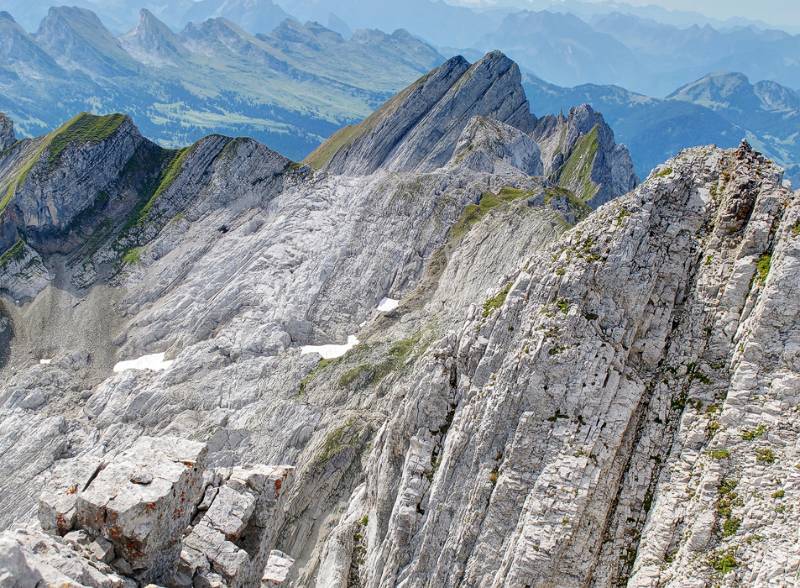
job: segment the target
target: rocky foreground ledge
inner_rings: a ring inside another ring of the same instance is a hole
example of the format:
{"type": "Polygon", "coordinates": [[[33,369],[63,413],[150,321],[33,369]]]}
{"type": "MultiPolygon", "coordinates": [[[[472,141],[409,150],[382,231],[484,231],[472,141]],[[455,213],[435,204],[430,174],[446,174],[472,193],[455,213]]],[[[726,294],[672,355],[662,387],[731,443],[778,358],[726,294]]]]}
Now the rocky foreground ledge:
{"type": "Polygon", "coordinates": [[[272,586],[280,584],[287,576],[293,560],[273,549],[283,518],[283,498],[295,468],[288,466],[258,466],[210,469],[206,467],[207,444],[168,437],[143,437],[108,463],[85,461],[46,490],[40,499],[39,518],[41,529],[17,529],[0,534],[0,586],[124,587],[151,584],[175,586],[272,586]]]}

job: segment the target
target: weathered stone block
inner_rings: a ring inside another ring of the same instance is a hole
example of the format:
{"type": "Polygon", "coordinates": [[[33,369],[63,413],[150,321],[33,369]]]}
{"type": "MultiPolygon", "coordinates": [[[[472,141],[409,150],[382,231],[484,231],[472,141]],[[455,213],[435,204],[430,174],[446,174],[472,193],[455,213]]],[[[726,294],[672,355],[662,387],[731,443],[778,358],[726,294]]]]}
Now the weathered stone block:
{"type": "Polygon", "coordinates": [[[142,579],[147,581],[156,580],[174,568],[180,551],[180,540],[203,494],[202,481],[206,448],[204,444],[172,438],[158,438],[142,437],[128,450],[118,456],[98,474],[86,490],[79,494],[76,502],[77,522],[80,527],[108,539],[113,544],[116,555],[126,560],[135,572],[140,570],[142,579]]]}

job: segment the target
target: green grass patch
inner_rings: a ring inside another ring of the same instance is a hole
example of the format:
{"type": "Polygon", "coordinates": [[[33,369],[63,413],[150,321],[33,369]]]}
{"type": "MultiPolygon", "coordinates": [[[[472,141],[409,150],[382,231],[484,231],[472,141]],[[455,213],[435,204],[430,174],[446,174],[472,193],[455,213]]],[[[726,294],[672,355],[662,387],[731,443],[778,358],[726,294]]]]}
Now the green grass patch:
{"type": "Polygon", "coordinates": [[[349,125],[335,132],[332,136],[306,157],[304,163],[315,169],[320,169],[326,166],[341,149],[350,146],[368,130],[360,125],[349,125]]]}
{"type": "Polygon", "coordinates": [[[328,165],[335,155],[342,149],[350,146],[358,139],[372,130],[394,113],[414,91],[424,84],[431,74],[427,73],[418,79],[386,102],[361,123],[344,127],[335,133],[304,159],[303,163],[315,169],[320,169],[328,165]]]}
{"type": "Polygon", "coordinates": [[[513,284],[509,282],[496,294],[485,301],[483,305],[483,317],[485,318],[489,316],[493,311],[502,307],[513,284]]]}
{"type": "Polygon", "coordinates": [[[717,450],[712,450],[707,453],[712,459],[717,460],[721,460],[726,459],[730,457],[730,451],[726,449],[715,449],[717,450]]]}
{"type": "Polygon", "coordinates": [[[619,225],[623,223],[625,219],[631,215],[631,212],[625,206],[621,206],[615,218],[615,224],[619,225]]]}
{"type": "Polygon", "coordinates": [[[720,574],[724,575],[732,571],[738,567],[738,563],[735,557],[735,550],[732,548],[712,555],[709,560],[709,563],[714,570],[720,574]]]}
{"type": "Polygon", "coordinates": [[[673,169],[670,167],[666,167],[658,171],[655,175],[655,177],[662,178],[670,175],[673,173],[673,169]]]}
{"type": "Polygon", "coordinates": [[[141,263],[141,260],[143,248],[139,247],[134,248],[130,249],[122,256],[122,260],[124,264],[129,265],[137,265],[141,263]]]}
{"type": "Polygon", "coordinates": [[[531,196],[533,192],[508,187],[504,187],[496,194],[487,192],[482,195],[478,204],[468,204],[464,209],[460,217],[450,230],[450,239],[455,240],[459,239],[468,232],[473,226],[479,222],[494,208],[513,201],[531,196]]]}
{"type": "Polygon", "coordinates": [[[0,201],[0,215],[1,215],[19,188],[24,183],[35,164],[40,161],[49,144],[50,135],[42,138],[33,153],[27,157],[14,175],[5,186],[3,195],[0,201]]]}
{"type": "Polygon", "coordinates": [[[739,503],[738,495],[735,491],[739,481],[725,477],[721,482],[719,489],[720,498],[718,500],[716,504],[717,515],[724,519],[730,519],[732,515],[732,509],[735,503],[739,503]]]}
{"type": "Polygon", "coordinates": [[[356,449],[361,443],[364,430],[364,424],[359,422],[354,418],[348,418],[343,424],[328,432],[323,441],[319,449],[312,459],[313,466],[322,467],[344,451],[351,448],[356,449]]]}
{"type": "Polygon", "coordinates": [[[775,499],[783,499],[785,496],[785,490],[781,489],[779,489],[771,494],[771,497],[775,499]]]}
{"type": "Polygon", "coordinates": [[[349,387],[352,383],[362,379],[369,381],[373,380],[375,372],[375,367],[371,364],[365,363],[357,366],[347,371],[339,378],[338,382],[339,388],[349,387]]]}
{"type": "Polygon", "coordinates": [[[151,196],[139,211],[136,220],[137,225],[146,219],[158,199],[175,181],[182,171],[185,161],[193,150],[193,146],[174,151],[166,168],[162,174],[158,184],[151,196]]]}
{"type": "Polygon", "coordinates": [[[751,441],[763,436],[767,430],[764,424],[759,424],[756,428],[752,429],[747,429],[742,432],[741,438],[746,441],[751,441]]]}
{"type": "Polygon", "coordinates": [[[763,284],[765,282],[770,270],[771,264],[771,254],[766,253],[760,256],[756,264],[756,280],[759,284],[763,284]]]}
{"type": "Polygon", "coordinates": [[[591,175],[592,170],[599,146],[599,131],[596,124],[589,133],[581,137],[576,144],[572,153],[562,169],[558,181],[559,186],[572,190],[581,201],[586,202],[595,196],[599,188],[592,180],[591,175]]]}
{"type": "Polygon", "coordinates": [[[303,395],[306,391],[307,386],[315,379],[324,368],[336,361],[336,359],[326,359],[322,358],[318,363],[308,374],[301,379],[299,386],[298,395],[303,395]]]}
{"type": "Polygon", "coordinates": [[[771,448],[758,448],[755,450],[756,456],[756,461],[760,463],[773,464],[776,460],[775,454],[771,448]]]}
{"type": "Polygon", "coordinates": [[[562,187],[557,186],[545,188],[544,204],[549,205],[554,198],[562,198],[566,199],[568,206],[574,213],[578,221],[587,217],[592,211],[591,207],[583,200],[577,197],[572,191],[562,187]]]}
{"type": "Polygon", "coordinates": [[[24,257],[24,243],[22,239],[18,239],[10,248],[0,255],[0,269],[4,269],[13,261],[18,261],[24,257]]]}
{"type": "Polygon", "coordinates": [[[793,236],[799,236],[800,234],[800,220],[798,220],[791,226],[790,230],[793,236]]]}
{"type": "Polygon", "coordinates": [[[722,537],[729,537],[735,534],[738,530],[741,524],[741,520],[737,518],[734,517],[726,519],[723,523],[722,528],[722,537]]]}
{"type": "Polygon", "coordinates": [[[699,381],[705,385],[709,385],[712,383],[710,378],[704,374],[696,363],[693,362],[687,365],[687,374],[689,382],[699,381]]]}
{"type": "Polygon", "coordinates": [[[351,445],[346,439],[346,435],[352,427],[353,422],[349,419],[346,423],[330,432],[328,434],[323,442],[321,450],[314,461],[323,465],[351,445]]]}
{"type": "Polygon", "coordinates": [[[422,338],[422,333],[418,332],[410,337],[394,342],[389,348],[387,357],[377,364],[361,363],[341,375],[337,383],[340,388],[352,387],[356,384],[355,388],[360,389],[381,381],[391,373],[401,368],[406,361],[410,357],[422,338]]]}
{"type": "Polygon", "coordinates": [[[56,164],[65,150],[73,143],[99,143],[107,139],[116,132],[119,127],[127,118],[121,114],[115,114],[103,116],[98,116],[86,113],[81,113],[56,130],[51,137],[49,146],[48,161],[51,166],[56,164]]]}

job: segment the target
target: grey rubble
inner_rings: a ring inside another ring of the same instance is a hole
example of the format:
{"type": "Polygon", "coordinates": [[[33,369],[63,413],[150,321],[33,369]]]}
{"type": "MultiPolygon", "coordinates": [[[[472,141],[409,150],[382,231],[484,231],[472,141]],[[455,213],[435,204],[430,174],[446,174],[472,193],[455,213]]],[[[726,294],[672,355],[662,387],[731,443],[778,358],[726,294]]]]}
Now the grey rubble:
{"type": "MultiPolygon", "coordinates": [[[[0,581],[16,586],[50,585],[105,587],[135,586],[150,583],[179,587],[203,585],[250,586],[259,585],[282,522],[282,501],[294,470],[289,466],[255,466],[216,470],[206,470],[207,445],[172,437],[140,437],[132,447],[107,461],[97,461],[91,474],[81,467],[73,468],[73,483],[64,486],[64,478],[50,484],[41,497],[39,516],[42,526],[50,535],[34,528],[5,531],[0,537],[0,581]]],[[[288,566],[286,556],[277,552],[272,566],[288,566]]]]}
{"type": "MultiPolygon", "coordinates": [[[[2,275],[4,288],[11,273],[29,296],[2,300],[10,347],[0,386],[2,527],[30,526],[37,510],[32,489],[70,486],[146,438],[171,437],[206,445],[206,471],[220,472],[195,504],[200,518],[183,541],[178,569],[226,586],[237,581],[218,566],[250,574],[264,563],[267,582],[306,586],[580,586],[791,585],[799,571],[796,545],[798,353],[798,272],[800,212],[797,195],[781,186],[781,170],[751,150],[691,149],[666,163],[631,193],[614,199],[593,211],[573,193],[557,185],[551,137],[484,114],[434,126],[452,135],[449,159],[426,170],[335,171],[338,149],[321,171],[294,165],[253,142],[212,137],[190,150],[180,171],[135,231],[116,226],[92,240],[107,209],[90,209],[66,254],[27,244],[45,270],[29,278],[11,263],[2,275]],[[273,526],[260,525],[257,566],[238,566],[242,521],[258,512],[258,498],[226,473],[254,463],[295,466],[273,526]],[[175,362],[168,370],[112,373],[113,362],[162,351],[175,362]],[[362,343],[332,362],[298,351],[301,345],[341,342],[354,333],[362,343]],[[385,314],[375,310],[382,297],[400,299],[400,308],[385,314]],[[138,259],[119,261],[130,246],[138,248],[138,259]]],[[[341,160],[358,167],[372,155],[354,142],[341,160]]],[[[1,554],[17,563],[26,551],[3,536],[1,554]]],[[[112,190],[108,205],[133,210],[130,193],[112,190]]],[[[511,69],[486,65],[474,70],[495,71],[517,92],[511,69]]],[[[123,170],[121,188],[144,180],[123,170]]],[[[108,558],[106,544],[91,551],[108,558]]],[[[495,111],[486,103],[473,114],[495,111]]]]}

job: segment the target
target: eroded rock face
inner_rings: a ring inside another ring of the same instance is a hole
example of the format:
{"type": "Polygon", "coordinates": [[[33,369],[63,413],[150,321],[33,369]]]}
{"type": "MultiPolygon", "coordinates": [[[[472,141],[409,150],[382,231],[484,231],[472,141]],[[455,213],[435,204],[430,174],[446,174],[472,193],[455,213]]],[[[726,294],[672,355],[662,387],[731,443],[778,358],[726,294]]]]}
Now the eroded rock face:
{"type": "Polygon", "coordinates": [[[16,142],[16,137],[14,131],[13,122],[4,114],[0,113],[0,152],[1,152],[10,147],[16,142]]]}
{"type": "Polygon", "coordinates": [[[76,496],[76,523],[78,527],[112,542],[117,554],[129,563],[134,572],[145,570],[142,578],[153,581],[172,570],[179,553],[181,536],[191,520],[195,506],[202,497],[206,450],[204,444],[167,438],[142,437],[128,450],[122,453],[100,471],[87,487],[76,496]]]}
{"type": "Polygon", "coordinates": [[[451,161],[477,171],[489,173],[500,173],[502,167],[509,166],[532,176],[543,176],[543,167],[538,146],[529,136],[514,127],[489,118],[476,116],[467,124],[457,142],[451,161]]]}
{"type": "Polygon", "coordinates": [[[283,520],[284,494],[293,469],[286,466],[273,467],[259,466],[248,468],[236,467],[216,486],[209,486],[201,509],[210,503],[204,513],[198,515],[189,534],[184,538],[178,571],[180,579],[190,586],[204,581],[211,585],[215,582],[223,582],[225,586],[244,587],[259,585],[283,520]]]}
{"type": "Polygon", "coordinates": [[[49,237],[58,236],[62,248],[67,250],[70,240],[66,230],[91,209],[118,196],[121,187],[118,183],[127,165],[139,149],[156,148],[142,137],[130,119],[122,116],[96,117],[85,113],[66,123],[55,139],[44,137],[31,142],[21,143],[0,160],[3,189],[12,195],[0,218],[1,231],[0,248],[9,248],[24,234],[27,241],[44,247],[49,237]],[[66,142],[71,132],[78,138],[72,142],[66,142]]]}
{"type": "MultiPolygon", "coordinates": [[[[528,175],[538,165],[530,139],[517,125],[469,116],[445,164],[423,173],[412,171],[343,175],[296,166],[252,141],[210,137],[187,152],[177,174],[132,231],[112,233],[74,266],[56,264],[46,251],[38,256],[56,272],[30,302],[3,300],[14,332],[0,387],[0,523],[31,526],[31,487],[53,488],[42,500],[39,517],[48,535],[7,533],[2,566],[71,582],[121,582],[174,571],[165,584],[188,585],[405,586],[791,585],[799,562],[792,534],[797,522],[789,501],[796,500],[798,259],[799,197],[782,186],[780,170],[744,145],[738,150],[692,149],[659,168],[639,188],[593,211],[561,183],[561,176],[588,179],[599,156],[572,158],[600,137],[598,117],[575,115],[573,123],[590,132],[577,136],[560,171],[549,178],[528,175]],[[160,351],[172,362],[161,371],[111,371],[116,362],[160,351]],[[324,361],[301,346],[344,342],[352,334],[361,342],[341,357],[324,361]],[[79,569],[43,562],[34,548],[38,543],[62,553],[79,569]],[[185,442],[204,474],[169,457],[185,442]],[[176,513],[183,493],[193,507],[175,525],[157,514],[176,513]],[[171,475],[156,475],[160,468],[130,467],[146,452],[171,475]],[[149,547],[151,539],[173,558],[169,566],[149,547]],[[378,307],[383,297],[399,301],[397,308],[378,307]],[[246,465],[291,464],[297,469],[246,465]],[[139,542],[133,552],[121,536],[139,542]]],[[[555,151],[542,141],[545,167],[555,151]]]]}
{"type": "MultiPolygon", "coordinates": [[[[781,171],[744,147],[738,151],[692,149],[669,163],[633,193],[606,206],[527,263],[514,279],[502,310],[474,319],[436,344],[427,363],[417,364],[405,405],[378,433],[368,466],[366,487],[353,494],[351,508],[366,517],[367,554],[361,557],[357,576],[367,586],[572,585],[678,585],[713,581],[728,585],[793,582],[800,558],[785,547],[786,516],[761,505],[777,487],[790,494],[797,430],[788,407],[796,402],[797,360],[797,282],[793,276],[800,246],[796,229],[800,212],[797,196],[781,187],[781,171]],[[730,478],[743,490],[731,498],[730,478]],[[763,273],[765,255],[772,257],[768,274],[763,273]]],[[[353,573],[332,561],[320,574],[339,569],[338,582],[353,573]]]]}
{"type": "Polygon", "coordinates": [[[256,586],[260,583],[283,520],[283,496],[291,480],[292,466],[253,466],[221,471],[206,470],[207,445],[172,437],[140,437],[133,446],[106,462],[97,463],[86,481],[88,459],[70,460],[41,497],[39,517],[45,532],[34,528],[0,534],[0,579],[6,578],[21,586],[34,585],[39,581],[68,586],[116,587],[141,585],[151,582],[173,586],[256,586]]]}
{"type": "Polygon", "coordinates": [[[365,121],[351,131],[348,140],[333,156],[326,168],[333,173],[359,175],[371,173],[380,168],[395,171],[428,171],[445,165],[452,155],[458,138],[474,116],[483,116],[509,125],[526,132],[533,127],[534,120],[522,87],[518,66],[500,52],[492,52],[471,66],[461,57],[453,58],[402,92],[365,121]]]}
{"type": "Polygon", "coordinates": [[[601,114],[596,112],[587,104],[570,109],[569,116],[549,115],[538,120],[531,134],[541,148],[545,175],[563,187],[572,191],[595,208],[615,197],[633,189],[638,183],[628,149],[615,143],[613,131],[605,122],[601,114]]]}

